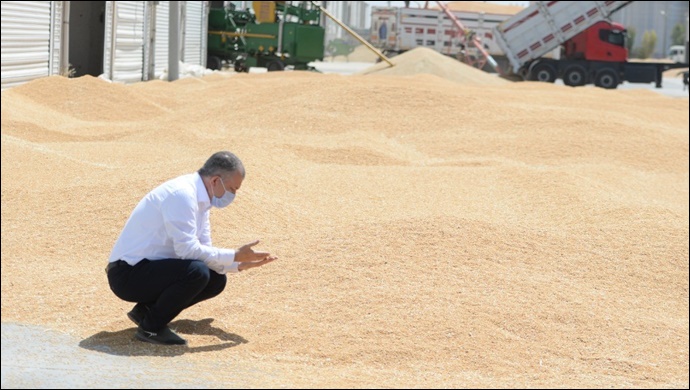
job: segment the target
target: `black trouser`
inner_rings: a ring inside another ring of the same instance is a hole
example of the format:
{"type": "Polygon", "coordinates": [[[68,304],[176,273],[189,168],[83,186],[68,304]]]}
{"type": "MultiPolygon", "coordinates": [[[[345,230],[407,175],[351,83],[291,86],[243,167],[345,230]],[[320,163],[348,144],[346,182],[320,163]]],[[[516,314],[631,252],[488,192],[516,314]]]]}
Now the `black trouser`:
{"type": "Polygon", "coordinates": [[[145,258],[132,267],[122,260],[109,270],[107,275],[111,290],[122,300],[145,304],[149,309],[140,325],[142,329],[150,331],[158,331],[163,328],[183,310],[202,301],[216,296],[224,290],[228,278],[209,269],[201,260],[168,259],[151,261],[145,258]]]}

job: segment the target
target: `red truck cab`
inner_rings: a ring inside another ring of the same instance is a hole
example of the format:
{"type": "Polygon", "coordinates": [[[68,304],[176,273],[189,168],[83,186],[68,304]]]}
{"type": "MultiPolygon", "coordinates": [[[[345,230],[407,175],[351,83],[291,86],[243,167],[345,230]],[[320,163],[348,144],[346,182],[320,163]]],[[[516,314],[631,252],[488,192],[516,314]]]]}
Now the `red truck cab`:
{"type": "Polygon", "coordinates": [[[611,62],[626,62],[628,53],[625,44],[626,30],[621,24],[604,21],[599,21],[582,32],[565,42],[564,46],[565,50],[564,55],[565,59],[572,60],[581,60],[611,62]]]}

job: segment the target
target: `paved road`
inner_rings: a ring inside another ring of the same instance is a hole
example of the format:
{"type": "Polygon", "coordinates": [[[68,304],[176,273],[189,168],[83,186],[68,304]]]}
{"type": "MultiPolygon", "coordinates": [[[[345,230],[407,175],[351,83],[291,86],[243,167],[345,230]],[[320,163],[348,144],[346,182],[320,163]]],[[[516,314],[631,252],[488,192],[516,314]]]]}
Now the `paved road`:
{"type": "MultiPolygon", "coordinates": [[[[621,90],[629,90],[642,89],[656,92],[666,96],[680,98],[689,96],[688,89],[684,90],[683,85],[682,78],[678,77],[679,78],[664,78],[662,84],[662,88],[656,88],[654,83],[642,84],[625,82],[617,88],[621,90]]],[[[557,80],[556,84],[564,85],[561,80],[557,80]]],[[[585,87],[588,88],[597,88],[591,85],[585,87]]]]}
{"type": "MultiPolygon", "coordinates": [[[[151,346],[150,350],[142,342],[132,339],[131,343],[141,344],[141,354],[124,353],[108,345],[106,336],[80,340],[74,336],[39,326],[2,322],[1,388],[51,389],[68,388],[159,388],[163,389],[180,388],[242,388],[259,387],[263,384],[267,388],[274,388],[275,381],[289,384],[280,371],[269,371],[250,362],[237,361],[231,358],[220,361],[200,361],[190,358],[187,353],[197,347],[165,347],[151,346]]],[[[134,328],[126,330],[133,334],[134,328]]]]}

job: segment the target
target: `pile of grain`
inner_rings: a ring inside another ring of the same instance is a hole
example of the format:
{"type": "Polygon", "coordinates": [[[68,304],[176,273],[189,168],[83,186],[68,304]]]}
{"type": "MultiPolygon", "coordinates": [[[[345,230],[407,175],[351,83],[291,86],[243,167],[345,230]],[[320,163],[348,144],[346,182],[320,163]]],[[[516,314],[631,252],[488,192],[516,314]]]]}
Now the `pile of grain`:
{"type": "Polygon", "coordinates": [[[688,387],[688,99],[531,83],[505,83],[453,61],[458,70],[408,76],[380,72],[351,76],[305,72],[223,75],[167,83],[159,81],[122,86],[87,77],[75,79],[48,78],[2,92],[2,273],[2,321],[41,326],[82,339],[80,346],[96,353],[130,356],[148,365],[166,366],[172,357],[192,374],[243,387],[538,387],[688,387]],[[118,300],[109,289],[103,270],[114,241],[138,200],[160,182],[197,169],[217,150],[232,150],[244,161],[248,175],[232,207],[211,212],[214,245],[232,247],[261,238],[259,248],[276,254],[280,260],[263,268],[232,276],[222,296],[184,311],[171,325],[189,340],[189,349],[182,352],[133,341],[134,328],[125,315],[132,305],[118,300]],[[240,373],[238,367],[258,368],[240,373]]]}
{"type": "Polygon", "coordinates": [[[467,85],[504,85],[510,83],[505,80],[427,48],[419,47],[389,59],[395,66],[390,66],[387,62],[383,61],[358,73],[368,75],[368,74],[407,76],[421,74],[428,74],[437,76],[444,79],[467,85]]]}

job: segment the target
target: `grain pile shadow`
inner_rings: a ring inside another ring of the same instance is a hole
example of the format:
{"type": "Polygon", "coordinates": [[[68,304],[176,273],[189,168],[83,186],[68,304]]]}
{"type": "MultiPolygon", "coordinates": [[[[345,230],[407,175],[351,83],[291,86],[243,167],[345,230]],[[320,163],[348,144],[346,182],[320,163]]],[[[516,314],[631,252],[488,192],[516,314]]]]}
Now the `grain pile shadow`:
{"type": "Polygon", "coordinates": [[[114,332],[101,331],[83,340],[78,344],[81,348],[118,356],[177,356],[187,353],[218,351],[249,343],[246,339],[239,335],[227,332],[211,325],[212,317],[201,320],[180,320],[171,322],[169,326],[178,333],[183,334],[216,336],[222,343],[200,346],[165,346],[141,342],[133,337],[136,331],[133,327],[114,332]]]}

